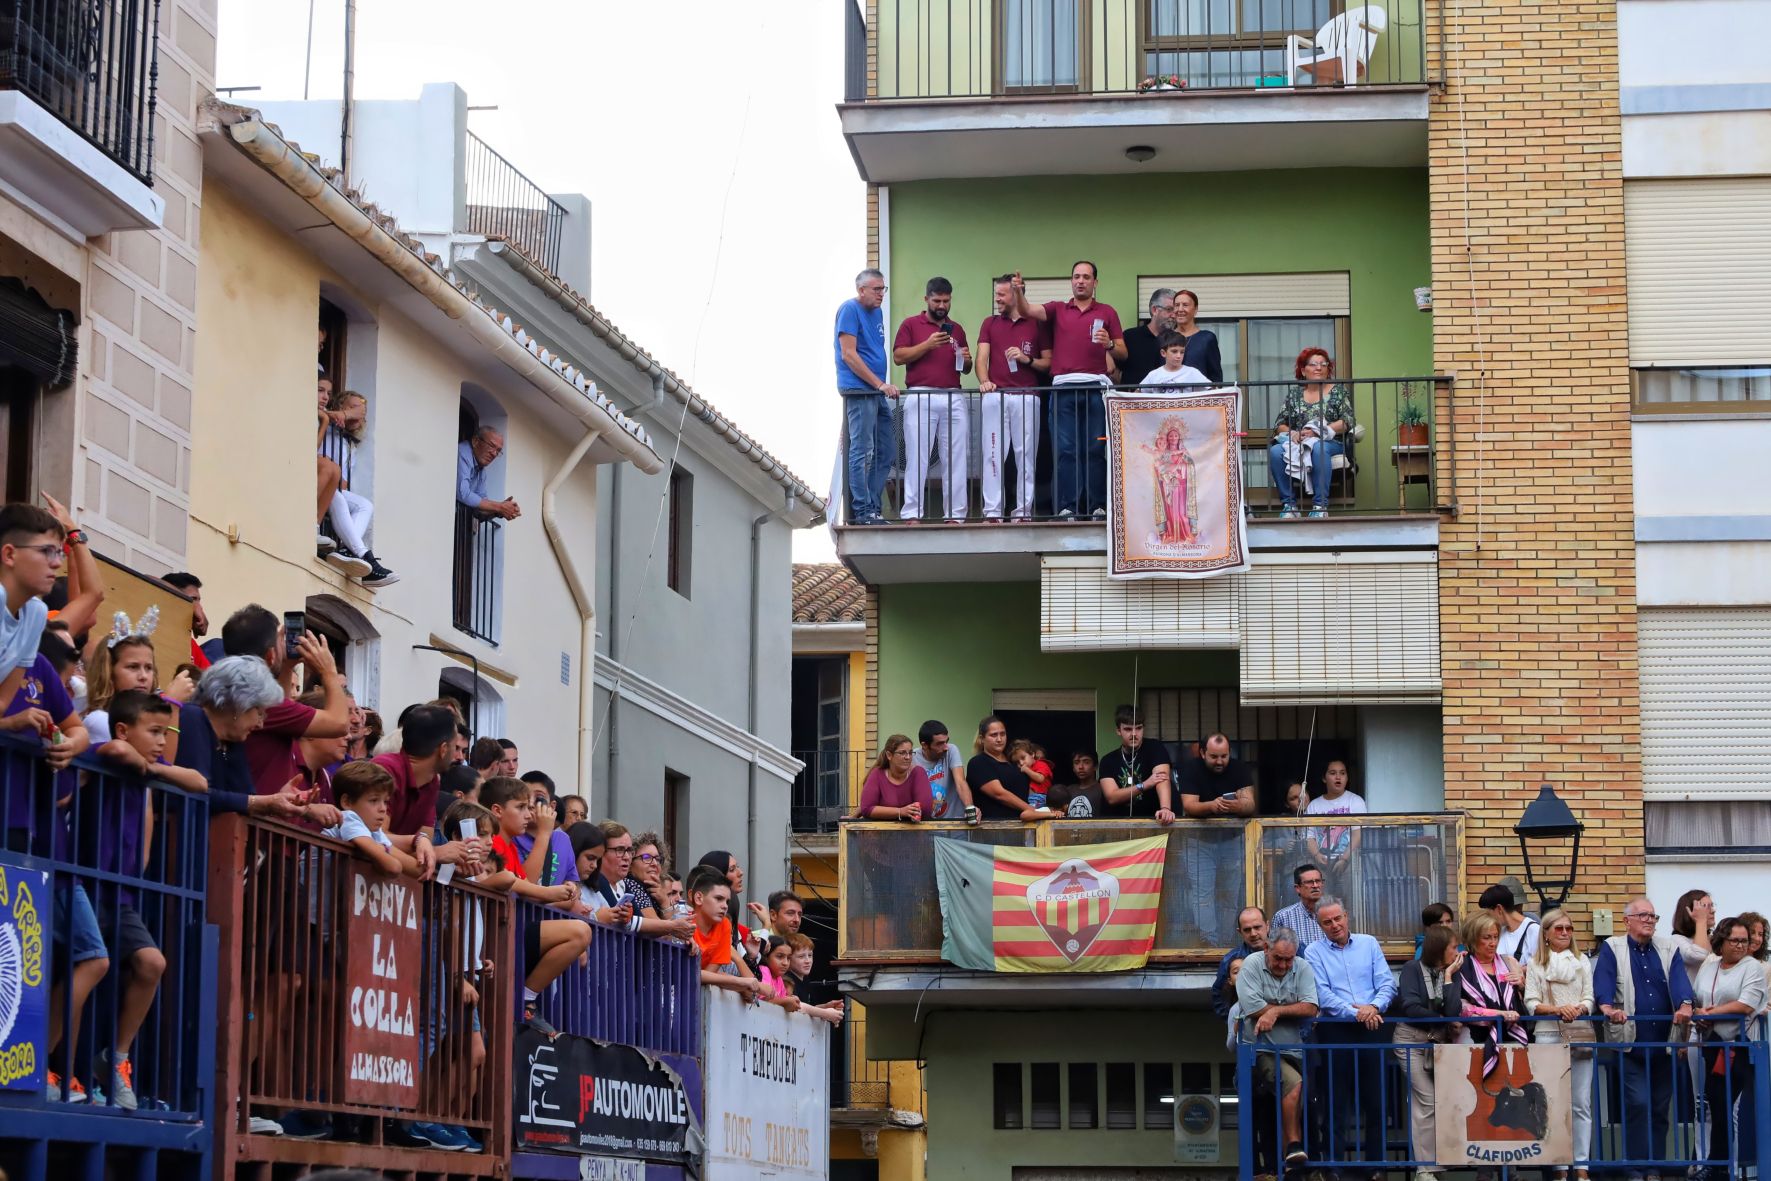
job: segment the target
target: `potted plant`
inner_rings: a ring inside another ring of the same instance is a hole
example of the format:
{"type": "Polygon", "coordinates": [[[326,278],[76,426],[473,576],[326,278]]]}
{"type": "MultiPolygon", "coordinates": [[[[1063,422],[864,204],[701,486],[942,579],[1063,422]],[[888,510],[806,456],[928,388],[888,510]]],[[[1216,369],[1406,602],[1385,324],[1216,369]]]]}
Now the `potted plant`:
{"type": "Polygon", "coordinates": [[[1416,399],[1416,392],[1413,383],[1403,383],[1400,392],[1400,404],[1398,410],[1398,428],[1397,441],[1399,446],[1426,446],[1429,441],[1429,430],[1424,409],[1416,399]]]}
{"type": "Polygon", "coordinates": [[[1158,91],[1175,91],[1184,90],[1187,85],[1186,80],[1177,74],[1171,73],[1145,77],[1138,85],[1138,92],[1147,93],[1158,91]]]}

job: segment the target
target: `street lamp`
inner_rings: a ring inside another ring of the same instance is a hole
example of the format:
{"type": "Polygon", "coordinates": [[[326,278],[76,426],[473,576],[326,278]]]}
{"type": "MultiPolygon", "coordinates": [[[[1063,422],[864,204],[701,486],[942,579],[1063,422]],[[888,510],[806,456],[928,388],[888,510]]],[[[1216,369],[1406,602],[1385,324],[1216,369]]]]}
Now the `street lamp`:
{"type": "Polygon", "coordinates": [[[1552,786],[1546,783],[1541,786],[1538,795],[1527,808],[1513,830],[1519,838],[1529,888],[1538,895],[1545,911],[1564,905],[1576,879],[1580,836],[1583,827],[1566,804],[1556,794],[1552,786]],[[1534,844],[1538,850],[1538,864],[1533,866],[1532,851],[1534,844]],[[1566,864],[1566,876],[1553,876],[1566,864]]]}

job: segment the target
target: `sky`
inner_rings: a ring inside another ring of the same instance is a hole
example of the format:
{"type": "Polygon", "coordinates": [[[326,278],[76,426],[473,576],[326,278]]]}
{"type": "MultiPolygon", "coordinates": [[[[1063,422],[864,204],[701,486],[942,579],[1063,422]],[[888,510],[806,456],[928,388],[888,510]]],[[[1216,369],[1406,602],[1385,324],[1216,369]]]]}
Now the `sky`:
{"type": "MultiPolygon", "coordinates": [[[[835,109],[843,87],[843,19],[848,0],[802,2],[658,0],[619,4],[603,0],[360,0],[357,16],[355,92],[358,99],[415,99],[426,82],[456,82],[474,107],[469,127],[548,192],[582,192],[592,199],[592,300],[603,313],[821,493],[828,489],[841,409],[830,388],[830,319],[865,261],[865,191],[842,139],[835,109]],[[806,360],[789,384],[780,383],[782,351],[806,360]]],[[[344,0],[314,0],[311,62],[307,50],[310,5],[304,0],[220,0],[217,87],[261,87],[227,96],[239,104],[302,98],[305,69],[312,99],[342,96],[344,0]]],[[[820,526],[795,535],[795,560],[831,560],[828,532],[820,526]]]]}

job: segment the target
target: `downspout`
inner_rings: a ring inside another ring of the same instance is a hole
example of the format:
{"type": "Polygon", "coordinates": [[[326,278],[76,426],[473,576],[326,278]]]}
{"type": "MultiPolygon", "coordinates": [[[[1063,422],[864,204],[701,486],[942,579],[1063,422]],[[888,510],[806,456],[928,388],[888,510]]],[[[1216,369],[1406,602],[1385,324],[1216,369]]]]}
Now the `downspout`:
{"type": "MultiPolygon", "coordinates": [[[[758,696],[760,646],[760,567],[761,529],[766,523],[792,513],[797,505],[797,498],[790,490],[781,509],[760,515],[752,521],[750,535],[750,592],[747,730],[756,739],[760,716],[758,696]]],[[[756,829],[758,818],[758,788],[757,753],[753,750],[748,763],[747,792],[746,858],[744,864],[751,867],[753,878],[756,873],[756,829]]],[[[791,856],[784,858],[781,880],[791,881],[791,856]]]]}
{"type": "Polygon", "coordinates": [[[577,792],[584,795],[591,815],[596,814],[592,803],[592,746],[594,735],[594,715],[593,684],[595,630],[594,598],[584,585],[558,525],[556,514],[556,495],[602,433],[597,429],[589,429],[567,456],[558,471],[544,487],[541,503],[542,523],[557,562],[572,594],[580,616],[581,630],[578,672],[579,687],[578,768],[577,792]]]}

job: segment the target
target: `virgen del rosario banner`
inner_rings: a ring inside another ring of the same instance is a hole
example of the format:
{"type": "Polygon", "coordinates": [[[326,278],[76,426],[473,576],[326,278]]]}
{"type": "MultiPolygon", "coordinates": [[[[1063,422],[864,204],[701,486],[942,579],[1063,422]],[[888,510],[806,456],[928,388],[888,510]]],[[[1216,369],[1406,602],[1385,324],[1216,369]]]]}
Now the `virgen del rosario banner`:
{"type": "Polygon", "coordinates": [[[993,972],[1105,972],[1143,968],[1152,946],[1158,916],[1167,834],[1136,840],[1055,848],[1024,848],[978,845],[955,839],[933,840],[943,928],[942,958],[957,966],[993,972]]]}

